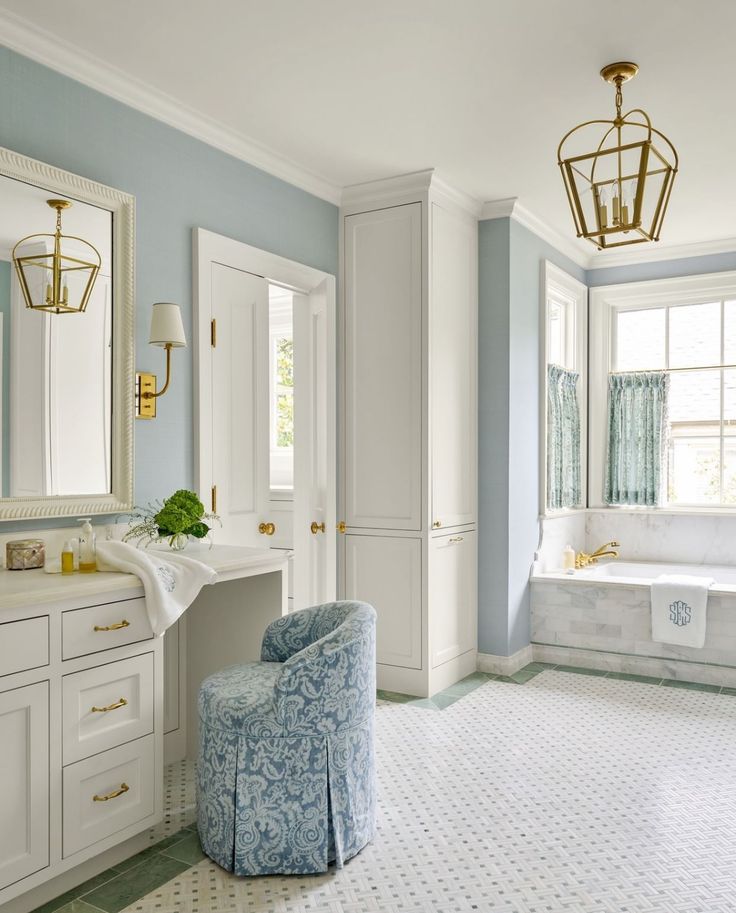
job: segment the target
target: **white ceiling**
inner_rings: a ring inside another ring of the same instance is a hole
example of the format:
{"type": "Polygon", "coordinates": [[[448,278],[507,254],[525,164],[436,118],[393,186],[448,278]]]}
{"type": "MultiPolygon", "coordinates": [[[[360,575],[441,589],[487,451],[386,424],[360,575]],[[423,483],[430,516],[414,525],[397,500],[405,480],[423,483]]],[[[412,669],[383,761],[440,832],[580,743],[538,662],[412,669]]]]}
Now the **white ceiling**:
{"type": "MultiPolygon", "coordinates": [[[[0,0],[0,8],[17,17],[10,24],[28,23],[83,51],[53,64],[91,83],[98,72],[86,55],[129,77],[131,93],[143,98],[147,86],[170,97],[140,104],[151,112],[175,99],[192,125],[201,114],[213,136],[222,128],[223,145],[250,147],[260,165],[275,153],[273,170],[296,181],[330,198],[342,186],[433,167],[448,181],[480,201],[518,197],[526,209],[570,238],[572,224],[556,162],[556,147],[563,133],[583,119],[613,116],[612,90],[597,74],[602,65],[620,59],[635,60],[642,71],[625,90],[626,106],[642,106],[678,149],[681,164],[660,246],[736,237],[736,189],[729,173],[736,151],[736,120],[733,116],[733,42],[736,31],[736,4],[731,0],[622,0],[607,4],[590,0],[235,0],[125,0],[0,0]]],[[[4,19],[0,43],[16,34],[4,19]]]]}

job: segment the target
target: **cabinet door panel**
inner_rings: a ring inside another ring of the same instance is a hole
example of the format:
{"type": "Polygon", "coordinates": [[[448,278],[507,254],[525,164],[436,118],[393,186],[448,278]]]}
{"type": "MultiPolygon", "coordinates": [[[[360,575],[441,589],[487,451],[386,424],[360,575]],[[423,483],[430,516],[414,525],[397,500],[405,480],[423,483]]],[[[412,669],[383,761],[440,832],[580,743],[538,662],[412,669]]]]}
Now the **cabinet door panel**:
{"type": "Polygon", "coordinates": [[[346,598],[361,600],[373,605],[377,613],[377,663],[415,669],[421,669],[422,629],[422,578],[421,539],[380,536],[348,535],[346,537],[346,598]]]}
{"type": "Polygon", "coordinates": [[[0,889],[49,865],[49,710],[48,681],[0,693],[0,829],[0,889]]]}
{"type": "Polygon", "coordinates": [[[436,537],[431,540],[430,563],[430,627],[432,669],[476,647],[477,635],[477,546],[476,532],[464,532],[456,535],[436,537]]]}
{"type": "Polygon", "coordinates": [[[477,228],[466,220],[434,204],[432,208],[432,287],[430,301],[430,404],[432,495],[431,520],[445,527],[472,523],[476,520],[477,423],[477,228]]]}
{"type": "Polygon", "coordinates": [[[422,468],[422,295],[421,204],[417,203],[349,216],[345,220],[345,416],[346,522],[351,527],[414,530],[421,529],[422,468]]]}

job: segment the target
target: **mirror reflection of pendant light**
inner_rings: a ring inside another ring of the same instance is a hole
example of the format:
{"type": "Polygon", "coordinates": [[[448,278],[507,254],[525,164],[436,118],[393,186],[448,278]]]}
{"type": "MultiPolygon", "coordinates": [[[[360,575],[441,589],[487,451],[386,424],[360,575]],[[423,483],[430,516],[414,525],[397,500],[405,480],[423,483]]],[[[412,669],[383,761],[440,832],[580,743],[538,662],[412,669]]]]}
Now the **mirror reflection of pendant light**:
{"type": "Polygon", "coordinates": [[[93,245],[81,238],[61,234],[62,212],[73,204],[68,200],[50,199],[46,203],[57,212],[55,233],[37,234],[25,237],[14,246],[12,257],[27,308],[59,314],[68,313],[84,313],[101,265],[101,256],[93,245]]]}
{"type": "Polygon", "coordinates": [[[611,120],[593,120],[580,124],[565,135],[558,148],[558,160],[578,236],[588,239],[600,249],[658,240],[678,166],[678,155],[670,140],[652,126],[649,116],[642,109],[633,109],[622,115],[622,84],[637,75],[638,66],[628,61],[607,65],[601,71],[602,78],[615,86],[616,117],[611,120]]]}

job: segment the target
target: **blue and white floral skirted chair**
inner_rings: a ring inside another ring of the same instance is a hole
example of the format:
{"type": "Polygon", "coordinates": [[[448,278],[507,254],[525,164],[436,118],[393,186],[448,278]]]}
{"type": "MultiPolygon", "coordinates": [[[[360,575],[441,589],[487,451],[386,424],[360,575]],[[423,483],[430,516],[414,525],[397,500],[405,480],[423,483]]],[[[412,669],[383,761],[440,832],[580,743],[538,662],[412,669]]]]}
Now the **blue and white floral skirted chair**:
{"type": "Polygon", "coordinates": [[[361,602],[336,602],[299,611],[271,623],[264,635],[260,661],[229,667],[205,679],[199,691],[200,743],[197,777],[197,810],[199,835],[204,852],[225,869],[239,875],[324,873],[332,860],[339,867],[373,839],[375,824],[375,783],[373,729],[375,701],[375,609],[361,602]]]}

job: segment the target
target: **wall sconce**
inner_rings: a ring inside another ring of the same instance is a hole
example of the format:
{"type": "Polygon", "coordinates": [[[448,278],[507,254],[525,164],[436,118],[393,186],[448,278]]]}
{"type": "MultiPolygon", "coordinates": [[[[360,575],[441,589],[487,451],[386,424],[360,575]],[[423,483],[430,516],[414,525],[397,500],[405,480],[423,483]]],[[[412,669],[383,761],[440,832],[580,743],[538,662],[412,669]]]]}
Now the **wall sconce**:
{"type": "Polygon", "coordinates": [[[152,419],[156,417],[156,399],[166,393],[169,386],[171,377],[171,348],[176,347],[186,347],[186,339],[179,305],[171,303],[155,303],[153,307],[149,340],[149,344],[165,348],[166,352],[166,377],[164,385],[160,390],[156,391],[156,375],[139,371],[136,375],[136,418],[152,419]]]}

